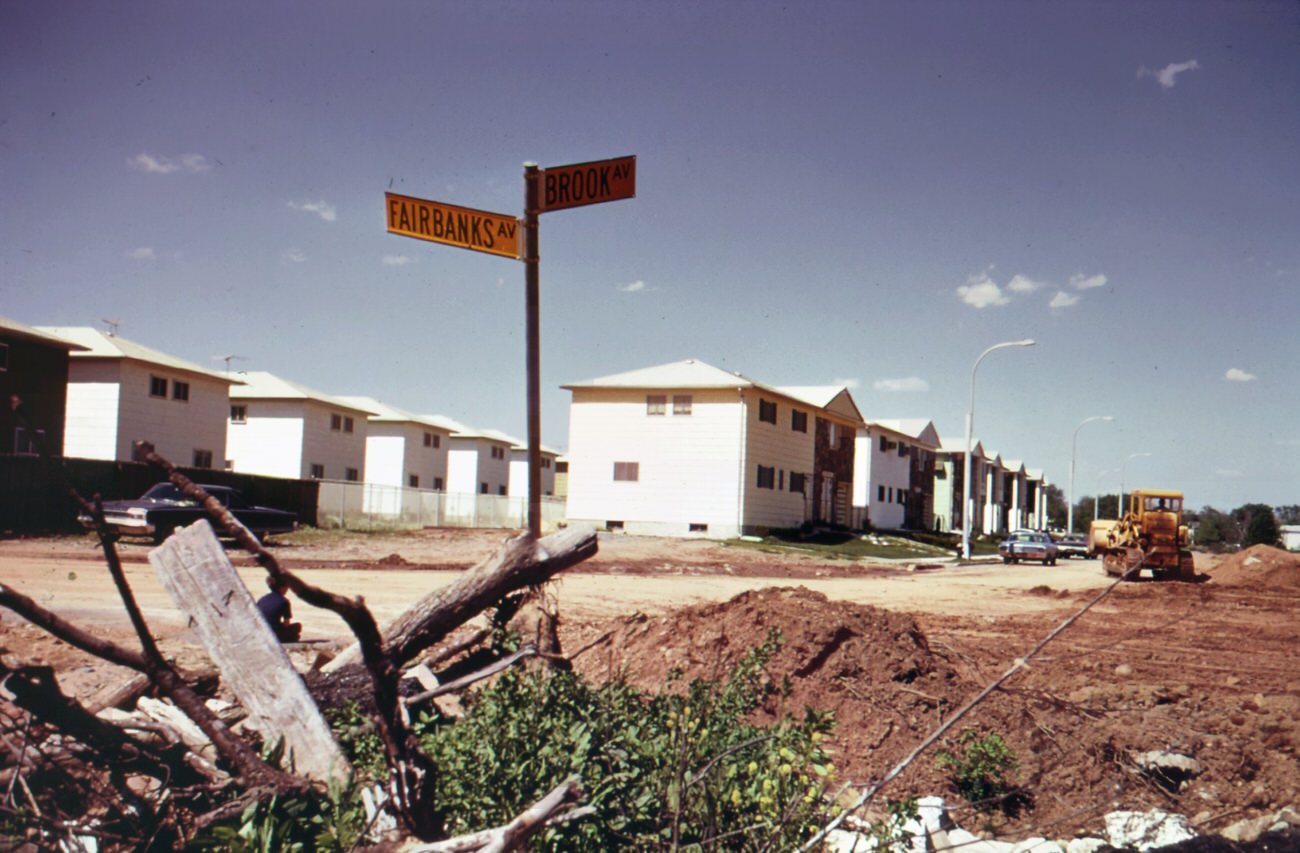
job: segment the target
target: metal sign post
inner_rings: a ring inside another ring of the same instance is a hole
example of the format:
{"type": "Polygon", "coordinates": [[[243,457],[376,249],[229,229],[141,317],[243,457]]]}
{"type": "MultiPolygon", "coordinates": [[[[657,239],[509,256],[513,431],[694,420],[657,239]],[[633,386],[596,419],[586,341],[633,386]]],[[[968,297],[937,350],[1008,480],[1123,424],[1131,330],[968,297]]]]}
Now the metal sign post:
{"type": "Polygon", "coordinates": [[[526,382],[528,449],[528,525],[530,536],[539,537],[541,527],[540,356],[540,310],[539,207],[541,170],[535,162],[524,163],[525,197],[525,213],[523,221],[524,240],[523,259],[525,266],[526,312],[526,382]]]}

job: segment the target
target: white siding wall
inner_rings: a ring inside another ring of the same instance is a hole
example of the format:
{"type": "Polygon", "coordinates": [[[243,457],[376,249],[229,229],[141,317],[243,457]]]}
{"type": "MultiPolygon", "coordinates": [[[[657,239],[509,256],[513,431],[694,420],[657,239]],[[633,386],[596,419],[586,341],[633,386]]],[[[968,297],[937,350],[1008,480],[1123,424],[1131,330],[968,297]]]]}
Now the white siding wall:
{"type": "Polygon", "coordinates": [[[232,401],[234,405],[244,405],[247,412],[247,423],[227,423],[227,458],[231,460],[235,471],[262,475],[297,479],[308,476],[309,471],[303,471],[303,407],[301,401],[248,399],[232,401]]]}
{"type": "MultiPolygon", "coordinates": [[[[409,486],[409,475],[414,474],[419,478],[418,489],[435,489],[436,478],[442,479],[445,491],[448,472],[448,454],[449,434],[415,424],[398,425],[405,431],[406,438],[401,486],[409,486]],[[424,436],[426,432],[434,435],[438,443],[437,447],[425,447],[424,436]]],[[[371,424],[372,431],[376,424],[371,424]]]]}
{"type": "Polygon", "coordinates": [[[365,481],[376,484],[401,487],[406,485],[404,473],[407,438],[401,434],[401,426],[392,424],[372,424],[366,440],[365,481]],[[376,431],[387,434],[376,435],[376,431]]]}
{"type": "Polygon", "coordinates": [[[784,528],[797,527],[812,516],[812,502],[816,500],[816,485],[813,481],[815,446],[816,413],[810,406],[795,404],[784,398],[747,390],[744,395],[746,428],[744,474],[744,516],[742,524],[746,533],[757,527],[784,528]],[[776,480],[773,489],[757,488],[759,465],[776,469],[776,480]],[[760,399],[775,402],[777,406],[776,424],[760,421],[760,399]],[[792,410],[806,412],[806,433],[792,430],[792,410]],[[805,474],[805,488],[803,493],[790,491],[790,473],[805,474]]]}
{"type": "Polygon", "coordinates": [[[65,422],[64,454],[69,457],[108,460],[114,460],[117,446],[120,372],[118,362],[79,362],[73,359],[69,367],[65,422]]]}
{"type": "Polygon", "coordinates": [[[487,494],[498,495],[508,494],[510,477],[510,445],[480,440],[478,448],[478,478],[480,482],[486,482],[488,486],[487,494]],[[493,447],[499,448],[501,454],[500,458],[492,458],[493,447]]]}
{"type": "Polygon", "coordinates": [[[217,379],[185,374],[162,367],[125,360],[121,366],[121,389],[116,459],[131,460],[134,441],[142,440],[151,442],[159,454],[182,467],[192,464],[195,449],[212,451],[213,467],[220,469],[226,456],[226,428],[229,409],[229,384],[217,379]],[[164,378],[168,384],[166,397],[150,397],[150,381],[153,376],[164,378]],[[176,381],[189,383],[188,401],[179,401],[172,396],[176,381]]]}
{"type": "Polygon", "coordinates": [[[478,443],[476,439],[460,439],[452,438],[449,443],[448,458],[447,489],[448,493],[463,494],[477,494],[479,490],[479,480],[478,476],[479,460],[478,443]]]}
{"type": "Polygon", "coordinates": [[[366,438],[368,434],[368,420],[365,414],[354,411],[337,408],[316,400],[304,400],[302,404],[304,419],[302,463],[299,476],[305,478],[310,476],[312,463],[323,465],[325,469],[324,479],[345,479],[346,468],[356,468],[360,480],[365,480],[366,438]],[[353,433],[331,430],[331,419],[334,414],[353,419],[353,433]]]}
{"type": "Polygon", "coordinates": [[[755,475],[741,468],[744,411],[736,390],[654,391],[668,396],[667,411],[663,416],[646,414],[646,392],[603,389],[575,389],[570,411],[568,517],[601,525],[608,520],[623,520],[626,531],[686,536],[692,523],[708,525],[707,536],[722,538],[738,535],[740,526],[739,507],[740,477],[755,475]],[[613,481],[614,462],[638,462],[639,474],[637,482],[613,481]],[[673,415],[673,393],[692,395],[691,415],[673,415]]]}
{"type": "MultiPolygon", "coordinates": [[[[528,487],[528,455],[526,450],[511,450],[508,494],[513,497],[527,497],[528,487]]],[[[541,490],[543,496],[555,494],[555,457],[548,454],[542,454],[543,467],[541,469],[541,490]]]]}
{"type": "Polygon", "coordinates": [[[857,448],[859,453],[866,449],[870,459],[868,464],[871,478],[868,484],[868,507],[870,523],[874,528],[897,529],[903,526],[905,516],[904,507],[899,501],[900,489],[905,495],[910,486],[910,456],[898,457],[899,446],[907,447],[906,442],[891,434],[884,434],[878,430],[868,429],[869,448],[864,448],[860,442],[857,448]],[[881,451],[882,434],[888,444],[888,450],[881,451]],[[880,485],[885,487],[884,498],[880,494],[880,485]]]}

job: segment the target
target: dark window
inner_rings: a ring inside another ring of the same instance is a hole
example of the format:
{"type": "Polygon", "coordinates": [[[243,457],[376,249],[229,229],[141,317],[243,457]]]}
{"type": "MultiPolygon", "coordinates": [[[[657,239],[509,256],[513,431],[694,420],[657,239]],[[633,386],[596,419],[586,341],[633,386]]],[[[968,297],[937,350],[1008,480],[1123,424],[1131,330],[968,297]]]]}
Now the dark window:
{"type": "Polygon", "coordinates": [[[806,474],[791,472],[789,479],[790,492],[805,493],[805,482],[806,474]]]}
{"type": "Polygon", "coordinates": [[[904,490],[900,489],[896,491],[897,503],[901,505],[905,505],[905,494],[904,490]]]}
{"type": "Polygon", "coordinates": [[[330,427],[331,431],[340,431],[342,427],[342,416],[338,414],[331,414],[330,419],[330,427]]]}
{"type": "Polygon", "coordinates": [[[434,435],[429,432],[423,432],[423,447],[434,447],[433,441],[434,435]]]}
{"type": "Polygon", "coordinates": [[[900,458],[908,455],[908,446],[901,442],[898,445],[898,455],[900,458]]]}
{"type": "Polygon", "coordinates": [[[230,408],[230,419],[232,423],[239,424],[247,423],[247,407],[244,405],[232,405],[230,408]]]}
{"type": "Polygon", "coordinates": [[[666,395],[646,395],[646,415],[664,415],[666,411],[667,398],[666,395]]]}
{"type": "Polygon", "coordinates": [[[616,530],[624,530],[624,522],[621,520],[607,520],[605,525],[606,529],[611,531],[616,530]]]}
{"type": "Polygon", "coordinates": [[[778,472],[778,477],[777,490],[784,490],[785,486],[785,473],[783,469],[778,472]]]}
{"type": "Polygon", "coordinates": [[[888,442],[886,437],[883,434],[880,438],[880,452],[887,452],[888,448],[888,442]]]}
{"type": "Polygon", "coordinates": [[[433,486],[434,490],[441,491],[444,489],[444,483],[443,478],[439,477],[435,477],[433,482],[433,486]]]}
{"type": "Polygon", "coordinates": [[[8,344],[0,343],[0,371],[5,371],[8,369],[9,359],[9,348],[8,344]]]}
{"type": "Polygon", "coordinates": [[[614,481],[639,481],[639,462],[614,462],[613,473],[613,477],[614,481]]]}
{"type": "MultiPolygon", "coordinates": [[[[31,434],[22,426],[15,427],[14,442],[14,453],[20,455],[35,455],[39,453],[38,447],[31,434]]],[[[36,432],[36,439],[44,439],[46,431],[38,429],[36,432]]]]}
{"type": "Polygon", "coordinates": [[[345,468],[345,480],[350,481],[355,481],[359,480],[359,473],[357,468],[345,468]]]}
{"type": "Polygon", "coordinates": [[[189,401],[189,382],[173,381],[172,386],[172,399],[180,401],[189,401]]]}
{"type": "Polygon", "coordinates": [[[807,433],[807,413],[802,411],[792,410],[791,415],[791,430],[804,433],[807,433]]]}
{"type": "Polygon", "coordinates": [[[325,470],[323,465],[319,464],[311,464],[310,468],[311,474],[311,478],[316,479],[323,479],[325,476],[325,470]]]}
{"type": "Polygon", "coordinates": [[[759,404],[759,421],[766,422],[775,425],[777,421],[777,402],[760,399],[759,404]]]}
{"type": "Polygon", "coordinates": [[[416,474],[410,474],[408,477],[408,484],[410,488],[419,488],[419,476],[416,474]]]}
{"type": "Polygon", "coordinates": [[[887,502],[893,503],[894,499],[893,494],[893,488],[888,486],[887,493],[887,502]]]}
{"type": "Polygon", "coordinates": [[[434,434],[433,437],[432,445],[435,449],[440,447],[440,435],[434,434]]]}
{"type": "Polygon", "coordinates": [[[480,490],[479,490],[481,494],[488,494],[489,490],[487,482],[481,482],[480,485],[480,490]]]}
{"type": "Polygon", "coordinates": [[[881,485],[878,485],[878,501],[885,502],[885,486],[881,485]]]}
{"type": "Polygon", "coordinates": [[[194,449],[192,466],[196,468],[211,468],[213,460],[213,452],[210,450],[194,449]]]}
{"type": "Polygon", "coordinates": [[[766,466],[757,465],[757,488],[772,489],[775,487],[775,468],[766,466]]]}
{"type": "Polygon", "coordinates": [[[550,469],[552,460],[548,457],[543,457],[540,461],[540,467],[543,469],[550,469]]]}
{"type": "Polygon", "coordinates": [[[689,523],[688,528],[690,532],[703,533],[708,531],[708,523],[689,523]]]}
{"type": "Polygon", "coordinates": [[[156,376],[150,376],[150,396],[154,397],[165,398],[167,395],[168,379],[156,376]]]}
{"type": "Polygon", "coordinates": [[[343,431],[347,433],[354,433],[354,419],[351,417],[344,417],[343,431]]]}
{"type": "Polygon", "coordinates": [[[690,415],[692,412],[692,395],[673,395],[673,415],[690,415]]]}
{"type": "Polygon", "coordinates": [[[504,485],[498,485],[498,495],[505,496],[507,493],[507,487],[504,485]]]}

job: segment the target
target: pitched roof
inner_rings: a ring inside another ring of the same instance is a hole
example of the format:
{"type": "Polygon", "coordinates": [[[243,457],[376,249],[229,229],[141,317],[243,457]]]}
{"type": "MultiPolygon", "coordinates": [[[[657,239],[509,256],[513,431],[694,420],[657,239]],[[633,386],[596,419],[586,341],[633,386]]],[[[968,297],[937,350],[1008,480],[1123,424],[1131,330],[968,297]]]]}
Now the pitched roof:
{"type": "Polygon", "coordinates": [[[447,432],[453,432],[445,426],[437,423],[428,418],[388,404],[369,396],[349,395],[337,395],[337,399],[370,413],[368,418],[371,422],[388,423],[408,423],[435,428],[447,432]]]}
{"type": "Polygon", "coordinates": [[[355,411],[368,416],[372,413],[363,406],[356,405],[341,398],[320,392],[295,382],[287,380],[265,371],[239,372],[238,377],[243,381],[244,385],[230,388],[230,399],[311,400],[324,403],[335,407],[355,411]]]}
{"type": "MultiPolygon", "coordinates": [[[[965,438],[953,440],[945,440],[941,442],[939,450],[943,453],[950,454],[964,454],[966,451],[965,438]]],[[[985,457],[986,453],[981,442],[977,439],[972,439],[972,456],[985,457]]]]}
{"type": "Polygon", "coordinates": [[[127,339],[101,331],[92,327],[58,327],[40,326],[37,330],[75,342],[86,349],[71,352],[72,359],[127,359],[156,365],[174,370],[227,382],[233,385],[240,384],[241,379],[222,373],[216,372],[127,339]]]}
{"type": "Polygon", "coordinates": [[[0,316],[0,333],[11,338],[26,340],[61,348],[70,351],[83,351],[89,348],[73,341],[30,327],[4,316],[0,316]]]}
{"type": "Polygon", "coordinates": [[[934,449],[941,449],[942,443],[932,421],[925,419],[878,419],[868,422],[868,426],[876,426],[904,437],[922,446],[934,449]]]}
{"type": "Polygon", "coordinates": [[[781,386],[774,389],[778,392],[794,399],[842,416],[857,423],[864,422],[861,413],[846,386],[781,386]]]}

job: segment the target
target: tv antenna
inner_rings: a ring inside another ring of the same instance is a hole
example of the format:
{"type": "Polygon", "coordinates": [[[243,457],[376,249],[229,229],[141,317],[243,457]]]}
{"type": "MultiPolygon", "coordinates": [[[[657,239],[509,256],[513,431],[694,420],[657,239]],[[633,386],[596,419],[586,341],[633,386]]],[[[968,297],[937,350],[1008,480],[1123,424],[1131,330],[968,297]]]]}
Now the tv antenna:
{"type": "Polygon", "coordinates": [[[231,362],[237,360],[248,360],[244,356],[233,354],[228,354],[224,355],[218,355],[211,357],[215,361],[225,361],[225,366],[226,374],[229,375],[231,370],[231,362]]]}
{"type": "Polygon", "coordinates": [[[101,322],[105,323],[109,327],[107,333],[109,337],[116,337],[118,328],[123,322],[119,319],[115,319],[101,318],[101,322]]]}

